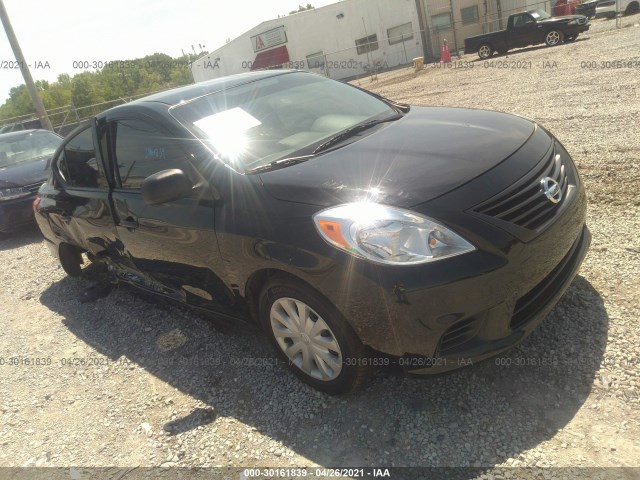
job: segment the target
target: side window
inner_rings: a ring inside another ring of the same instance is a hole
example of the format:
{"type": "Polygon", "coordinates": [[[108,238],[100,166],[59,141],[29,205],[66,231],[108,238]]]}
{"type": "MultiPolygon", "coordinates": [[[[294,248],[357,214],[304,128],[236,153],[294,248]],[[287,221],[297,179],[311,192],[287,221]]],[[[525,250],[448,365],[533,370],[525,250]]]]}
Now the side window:
{"type": "Polygon", "coordinates": [[[514,20],[513,24],[514,28],[524,27],[524,26],[529,24],[534,23],[534,21],[532,17],[525,13],[526,14],[522,14],[515,16],[514,15],[514,20]]]}
{"type": "Polygon", "coordinates": [[[189,162],[189,156],[182,147],[180,140],[172,138],[148,122],[136,119],[116,121],[111,132],[115,132],[115,149],[114,154],[117,167],[117,174],[120,180],[120,187],[124,189],[139,189],[145,178],[162,170],[174,168],[181,168],[187,175],[191,176],[191,166],[189,162]]]}
{"type": "Polygon", "coordinates": [[[101,163],[96,156],[96,151],[91,128],[87,128],[75,136],[65,146],[61,158],[58,159],[58,168],[63,177],[72,187],[87,188],[108,188],[108,184],[101,163]]]}

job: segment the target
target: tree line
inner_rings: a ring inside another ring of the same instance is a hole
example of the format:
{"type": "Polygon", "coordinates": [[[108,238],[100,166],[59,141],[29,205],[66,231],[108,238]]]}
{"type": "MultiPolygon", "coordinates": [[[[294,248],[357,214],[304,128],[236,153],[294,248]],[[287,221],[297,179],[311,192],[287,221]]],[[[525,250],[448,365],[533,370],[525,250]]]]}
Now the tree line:
{"type": "MultiPolygon", "coordinates": [[[[48,110],[72,105],[79,109],[86,106],[134,96],[194,83],[189,64],[207,52],[196,55],[190,54],[175,58],[165,54],[157,53],[133,60],[101,62],[77,62],[75,67],[88,69],[94,66],[100,67],[90,71],[84,71],[74,75],[60,74],[54,82],[40,80],[35,82],[45,107],[48,110]]],[[[9,97],[0,107],[0,122],[12,117],[33,114],[34,109],[27,87],[23,84],[10,90],[9,97]]]]}

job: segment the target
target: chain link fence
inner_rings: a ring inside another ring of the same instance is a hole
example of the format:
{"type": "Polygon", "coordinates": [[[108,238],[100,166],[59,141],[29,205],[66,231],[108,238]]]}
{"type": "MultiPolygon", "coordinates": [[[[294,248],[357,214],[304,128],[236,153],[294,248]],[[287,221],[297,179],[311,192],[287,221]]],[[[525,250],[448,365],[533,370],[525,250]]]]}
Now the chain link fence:
{"type": "MultiPolygon", "coordinates": [[[[72,130],[85,121],[110,108],[159,92],[164,90],[162,90],[140,94],[134,96],[122,97],[104,102],[78,107],[73,104],[46,110],[48,116],[55,132],[63,136],[67,135],[72,130]]],[[[42,128],[40,121],[35,114],[28,114],[9,118],[0,120],[0,130],[3,127],[13,127],[6,129],[12,131],[37,128],[42,128]]]]}

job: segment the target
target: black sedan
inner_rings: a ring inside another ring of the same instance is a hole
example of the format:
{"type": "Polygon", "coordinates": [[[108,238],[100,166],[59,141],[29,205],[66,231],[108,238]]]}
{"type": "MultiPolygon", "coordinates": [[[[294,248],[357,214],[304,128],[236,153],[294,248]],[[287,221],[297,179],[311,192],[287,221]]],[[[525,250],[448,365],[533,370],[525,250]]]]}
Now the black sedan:
{"type": "Polygon", "coordinates": [[[348,392],[364,384],[373,366],[395,364],[414,374],[440,373],[493,356],[520,342],[539,324],[572,281],[588,249],[591,237],[585,225],[586,195],[571,156],[552,134],[529,119],[489,111],[403,105],[314,74],[292,71],[241,74],[164,92],[107,111],[69,135],[54,157],[50,180],[42,187],[36,217],[49,246],[70,275],[81,274],[82,252],[95,262],[105,262],[119,281],[234,319],[250,319],[260,324],[277,350],[301,379],[328,393],[348,392]]]}
{"type": "Polygon", "coordinates": [[[48,163],[56,149],[63,142],[61,137],[47,130],[26,130],[10,133],[0,134],[0,232],[6,232],[26,223],[33,222],[32,203],[36,196],[37,191],[49,175],[49,167],[48,163]]]}

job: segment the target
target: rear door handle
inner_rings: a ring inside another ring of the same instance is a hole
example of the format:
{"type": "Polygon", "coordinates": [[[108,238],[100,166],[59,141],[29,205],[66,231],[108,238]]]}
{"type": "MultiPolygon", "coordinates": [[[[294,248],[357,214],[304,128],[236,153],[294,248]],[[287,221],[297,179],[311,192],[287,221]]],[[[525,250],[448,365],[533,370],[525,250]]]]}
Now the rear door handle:
{"type": "Polygon", "coordinates": [[[131,230],[135,230],[139,226],[138,222],[132,217],[130,216],[123,220],[120,220],[120,225],[126,228],[131,231],[131,230]]]}

